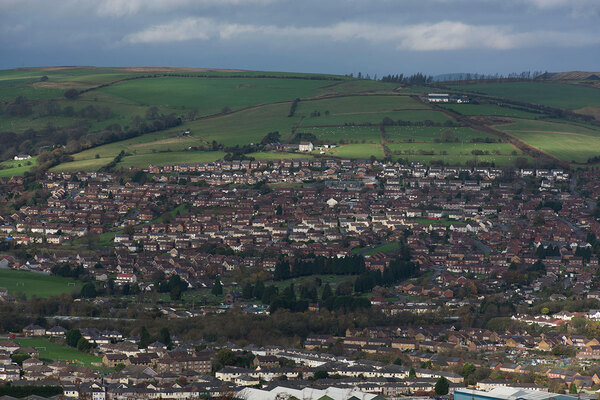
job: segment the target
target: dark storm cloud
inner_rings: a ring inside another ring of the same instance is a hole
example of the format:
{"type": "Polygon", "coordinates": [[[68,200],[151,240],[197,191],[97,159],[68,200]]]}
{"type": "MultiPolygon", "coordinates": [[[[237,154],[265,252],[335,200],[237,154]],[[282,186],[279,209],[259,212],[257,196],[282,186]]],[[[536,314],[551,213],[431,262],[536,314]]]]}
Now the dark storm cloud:
{"type": "Polygon", "coordinates": [[[571,69],[599,69],[600,29],[597,24],[600,7],[598,0],[363,0],[313,0],[0,0],[0,68],[49,65],[161,65],[227,67],[273,70],[279,69],[342,73],[359,70],[382,73],[423,71],[429,73],[460,71],[489,72],[505,72],[532,69],[558,70],[571,69]],[[568,60],[560,54],[570,54],[568,60]]]}

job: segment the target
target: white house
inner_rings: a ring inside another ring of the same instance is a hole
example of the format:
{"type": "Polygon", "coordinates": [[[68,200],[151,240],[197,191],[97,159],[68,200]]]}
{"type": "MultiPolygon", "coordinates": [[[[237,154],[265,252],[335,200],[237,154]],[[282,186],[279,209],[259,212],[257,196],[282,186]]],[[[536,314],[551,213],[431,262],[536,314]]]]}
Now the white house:
{"type": "Polygon", "coordinates": [[[299,146],[299,151],[304,152],[312,152],[314,148],[312,142],[301,142],[299,146]]]}
{"type": "Polygon", "coordinates": [[[18,161],[30,159],[32,158],[31,155],[27,154],[22,154],[14,156],[14,160],[18,161]]]}
{"type": "Polygon", "coordinates": [[[137,281],[137,277],[133,274],[123,273],[121,273],[117,275],[116,279],[116,283],[119,284],[132,283],[136,283],[137,281]]]}

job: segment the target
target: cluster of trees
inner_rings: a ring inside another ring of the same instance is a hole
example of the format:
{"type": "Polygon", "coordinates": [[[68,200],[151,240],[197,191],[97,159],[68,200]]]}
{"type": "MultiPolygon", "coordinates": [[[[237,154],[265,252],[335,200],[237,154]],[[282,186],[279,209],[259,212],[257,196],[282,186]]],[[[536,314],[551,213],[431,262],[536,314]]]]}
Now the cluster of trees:
{"type": "Polygon", "coordinates": [[[300,101],[300,99],[299,98],[295,98],[291,105],[289,115],[288,113],[288,117],[293,117],[295,113],[297,106],[300,101]]]}
{"type": "Polygon", "coordinates": [[[600,242],[593,233],[589,233],[586,238],[586,241],[591,244],[592,248],[592,252],[597,255],[600,255],[600,242]]]}
{"type": "Polygon", "coordinates": [[[167,346],[168,350],[172,348],[172,344],[171,335],[168,327],[164,326],[161,328],[156,336],[151,336],[149,332],[145,326],[142,326],[140,333],[140,341],[138,345],[139,349],[144,349],[148,347],[152,343],[157,341],[167,346]]]}
{"type": "Polygon", "coordinates": [[[261,144],[266,145],[273,143],[279,143],[281,139],[281,134],[277,131],[272,131],[274,132],[270,132],[261,140],[261,144]]]}
{"type": "Polygon", "coordinates": [[[100,172],[109,172],[114,170],[117,165],[126,155],[125,151],[121,149],[121,152],[109,163],[100,168],[99,169],[100,172]]]}
{"type": "Polygon", "coordinates": [[[370,292],[375,286],[388,285],[400,282],[415,276],[419,273],[419,266],[416,264],[402,257],[398,257],[390,260],[390,265],[382,271],[376,270],[372,270],[366,271],[356,278],[354,287],[357,292],[370,292]]]}
{"type": "Polygon", "coordinates": [[[560,256],[560,249],[558,245],[556,246],[548,245],[550,246],[544,247],[543,245],[539,245],[536,249],[535,251],[535,255],[541,260],[546,258],[547,257],[555,257],[560,256]]]}
{"type": "Polygon", "coordinates": [[[63,390],[61,386],[43,385],[44,386],[33,385],[17,386],[13,386],[9,383],[0,386],[0,397],[23,398],[30,396],[38,396],[44,398],[48,398],[59,395],[63,395],[63,390]]]}
{"type": "Polygon", "coordinates": [[[156,288],[159,293],[169,293],[171,300],[180,300],[182,296],[183,292],[187,290],[188,286],[187,282],[181,279],[179,275],[175,274],[171,275],[168,280],[166,279],[163,271],[158,271],[152,274],[152,279],[156,288]]]}
{"type": "Polygon", "coordinates": [[[439,127],[460,127],[460,124],[449,119],[442,123],[429,120],[419,121],[409,121],[400,119],[396,120],[386,116],[382,120],[381,124],[385,126],[416,126],[439,127]]]}
{"type": "MultiPolygon", "coordinates": [[[[310,113],[310,117],[315,118],[315,117],[319,117],[321,116],[321,112],[316,110],[310,113]]],[[[324,113],[325,116],[328,116],[330,114],[329,110],[325,110],[324,113]]]]}
{"type": "Polygon", "coordinates": [[[85,268],[81,265],[73,265],[66,263],[60,264],[55,264],[51,269],[52,274],[55,275],[70,278],[78,279],[83,276],[87,275],[85,268]]]}
{"type": "Polygon", "coordinates": [[[306,141],[309,142],[318,143],[318,139],[317,138],[314,134],[305,132],[299,132],[294,135],[294,136],[290,142],[291,143],[298,143],[306,141]]]}
{"type": "Polygon", "coordinates": [[[80,352],[88,352],[92,348],[92,344],[83,337],[79,329],[70,329],[66,334],[66,344],[71,347],[77,348],[80,352]]]}
{"type": "Polygon", "coordinates": [[[404,85],[424,85],[433,82],[433,76],[429,76],[421,73],[417,73],[409,76],[404,76],[404,74],[388,75],[382,77],[381,80],[383,82],[387,82],[398,83],[404,85]]]}
{"type": "MultiPolygon", "coordinates": [[[[1,159],[10,158],[18,153],[41,154],[44,148],[53,148],[59,146],[64,146],[64,153],[72,153],[96,146],[136,137],[143,134],[175,127],[182,123],[181,119],[174,114],[160,114],[157,109],[148,111],[145,117],[135,116],[132,120],[130,125],[123,128],[118,124],[112,124],[107,126],[93,135],[88,135],[92,125],[90,119],[103,120],[113,117],[112,109],[106,107],[89,105],[76,112],[71,105],[61,110],[60,106],[52,101],[44,103],[40,109],[43,116],[61,116],[82,118],[68,126],[58,128],[49,123],[46,127],[39,129],[29,129],[19,134],[12,132],[0,132],[0,140],[5,145],[0,154],[1,159]]],[[[32,106],[26,99],[18,99],[6,108],[13,115],[26,116],[32,114],[32,106]]]]}
{"type": "Polygon", "coordinates": [[[542,261],[540,259],[534,263],[530,265],[524,264],[518,264],[513,262],[506,271],[502,275],[506,282],[510,284],[525,284],[533,282],[546,273],[546,268],[542,261]]]}
{"type": "Polygon", "coordinates": [[[540,201],[540,203],[536,206],[536,210],[539,210],[543,208],[550,208],[555,212],[559,212],[562,208],[563,204],[560,200],[556,200],[551,199],[547,200],[540,201]]]}
{"type": "Polygon", "coordinates": [[[282,260],[276,264],[274,275],[274,280],[283,280],[303,276],[328,274],[343,275],[354,275],[359,274],[365,271],[364,259],[360,254],[341,258],[316,257],[305,260],[299,260],[295,261],[291,264],[287,261],[282,260]]]}
{"type": "Polygon", "coordinates": [[[113,113],[110,107],[91,104],[77,110],[71,105],[61,108],[60,104],[57,100],[37,101],[32,101],[20,95],[13,101],[7,104],[3,111],[7,115],[11,117],[26,117],[34,115],[39,118],[44,117],[56,117],[61,116],[70,118],[74,117],[94,119],[100,121],[108,119],[113,117],[113,113]]]}

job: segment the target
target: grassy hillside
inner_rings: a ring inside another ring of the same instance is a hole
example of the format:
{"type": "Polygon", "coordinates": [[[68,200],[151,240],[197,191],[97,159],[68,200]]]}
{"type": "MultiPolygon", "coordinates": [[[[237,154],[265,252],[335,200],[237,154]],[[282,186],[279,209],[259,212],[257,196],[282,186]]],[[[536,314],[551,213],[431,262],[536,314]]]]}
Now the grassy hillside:
{"type": "Polygon", "coordinates": [[[563,117],[553,111],[552,119],[534,106],[522,103],[542,104],[569,110],[593,109],[600,105],[600,90],[563,82],[505,82],[450,86],[449,90],[466,91],[482,104],[429,105],[425,100],[426,93],[440,90],[421,86],[401,87],[397,84],[329,75],[254,71],[140,67],[124,68],[58,67],[0,71],[0,139],[6,145],[0,149],[0,177],[22,175],[33,166],[10,161],[16,153],[38,154],[42,148],[60,147],[74,159],[54,167],[55,171],[93,170],[109,164],[122,150],[126,154],[116,168],[144,167],[151,163],[162,164],[221,160],[228,152],[250,152],[260,157],[280,158],[289,154],[274,154],[257,145],[271,132],[279,132],[280,142],[289,143],[309,137],[316,144],[336,144],[335,150],[316,150],[314,156],[327,155],[352,158],[385,157],[464,164],[467,160],[505,165],[524,155],[527,150],[509,145],[504,138],[483,132],[481,124],[492,126],[559,160],[581,163],[600,154],[596,136],[600,128],[594,121],[577,120],[575,113],[563,117]],[[496,104],[486,96],[503,97],[503,105],[496,104]],[[75,96],[66,99],[64,93],[75,88],[75,96]],[[188,129],[191,135],[181,135],[188,129]]]}
{"type": "Polygon", "coordinates": [[[499,125],[495,128],[510,134],[522,140],[526,143],[554,156],[568,161],[584,163],[590,158],[600,155],[600,129],[592,129],[587,127],[571,124],[543,121],[535,121],[523,119],[517,119],[512,123],[499,125]]]}

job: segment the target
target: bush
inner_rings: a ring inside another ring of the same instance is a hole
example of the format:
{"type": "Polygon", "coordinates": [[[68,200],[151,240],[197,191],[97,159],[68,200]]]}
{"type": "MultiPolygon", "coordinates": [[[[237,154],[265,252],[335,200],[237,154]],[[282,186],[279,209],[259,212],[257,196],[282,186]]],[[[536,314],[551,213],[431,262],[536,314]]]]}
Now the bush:
{"type": "Polygon", "coordinates": [[[69,89],[64,93],[64,97],[70,100],[73,100],[78,98],[79,96],[79,91],[75,89],[69,89]]]}

